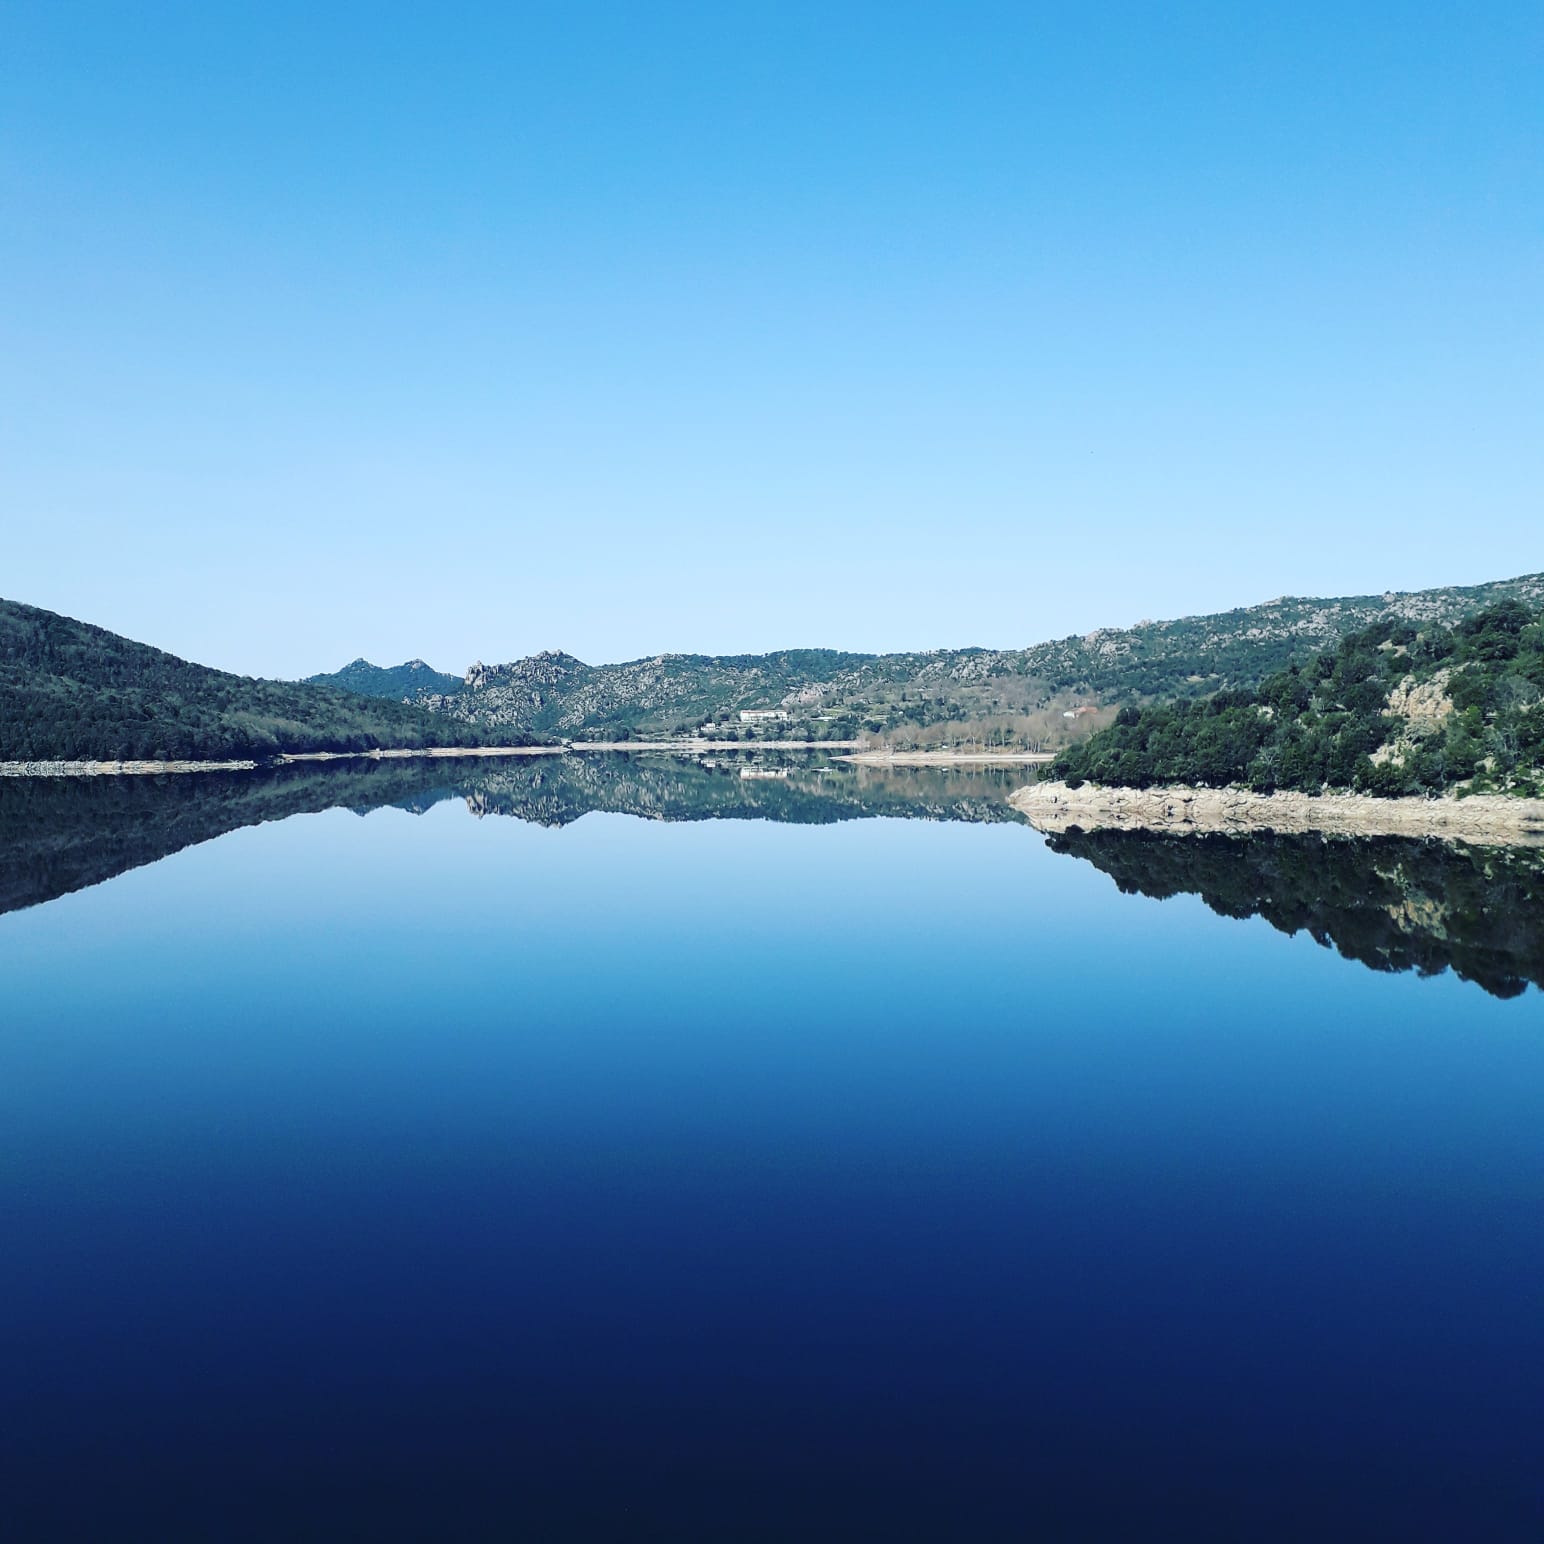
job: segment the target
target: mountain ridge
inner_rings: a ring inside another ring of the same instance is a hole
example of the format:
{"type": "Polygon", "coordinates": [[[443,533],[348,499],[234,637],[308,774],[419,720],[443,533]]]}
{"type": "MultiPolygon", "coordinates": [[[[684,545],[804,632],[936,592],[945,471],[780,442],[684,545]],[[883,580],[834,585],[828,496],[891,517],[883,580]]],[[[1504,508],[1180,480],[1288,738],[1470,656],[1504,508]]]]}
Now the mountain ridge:
{"type": "Polygon", "coordinates": [[[381,667],[360,656],[338,670],[304,677],[301,684],[331,687],[351,692],[360,696],[408,702],[413,702],[427,695],[450,695],[460,690],[462,678],[435,669],[419,657],[395,666],[381,667]]]}
{"type": "Polygon", "coordinates": [[[878,654],[822,649],[788,649],[757,655],[656,654],[614,664],[591,665],[564,651],[548,650],[503,664],[474,664],[455,693],[425,694],[423,706],[467,723],[568,736],[679,733],[746,712],[783,712],[814,737],[880,736],[899,746],[924,743],[938,726],[998,724],[1021,740],[1059,741],[1069,735],[1062,715],[1080,706],[1109,707],[1252,686],[1293,662],[1303,663],[1381,617],[1448,625],[1503,599],[1544,603],[1544,573],[1478,584],[1331,598],[1282,596],[1250,607],[1076,634],[1018,649],[960,648],[878,654]]]}
{"type": "Polygon", "coordinates": [[[882,654],[805,647],[755,655],[663,654],[596,667],[553,649],[505,664],[475,664],[459,679],[417,660],[380,668],[361,657],[337,672],[300,682],[264,681],[192,663],[98,627],[18,602],[0,601],[0,761],[265,759],[284,753],[527,744],[537,739],[653,738],[709,729],[728,738],[852,739],[862,737],[899,749],[966,743],[1045,749],[1077,742],[1112,722],[1119,708],[1249,689],[1291,664],[1307,664],[1341,639],[1377,621],[1449,626],[1501,602],[1544,606],[1544,573],[1476,585],[1330,599],[1285,597],[1232,611],[1073,635],[1020,650],[970,648],[882,654]]]}

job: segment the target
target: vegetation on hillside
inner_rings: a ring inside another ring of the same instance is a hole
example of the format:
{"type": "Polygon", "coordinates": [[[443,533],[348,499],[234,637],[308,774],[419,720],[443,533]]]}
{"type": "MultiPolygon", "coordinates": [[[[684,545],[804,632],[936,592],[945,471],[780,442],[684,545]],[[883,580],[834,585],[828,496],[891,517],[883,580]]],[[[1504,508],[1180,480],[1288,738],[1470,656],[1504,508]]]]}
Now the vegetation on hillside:
{"type": "Polygon", "coordinates": [[[1389,614],[1418,627],[1453,623],[1503,599],[1544,604],[1544,574],[1478,586],[1325,600],[1287,598],[1226,613],[1102,630],[1015,650],[962,649],[879,655],[810,649],[741,656],[664,655],[613,665],[590,665],[566,653],[548,652],[503,665],[473,667],[462,690],[424,700],[433,708],[465,722],[578,738],[654,737],[714,727],[741,737],[875,738],[898,748],[958,743],[1053,749],[1107,719],[1115,706],[1252,688],[1289,664],[1305,665],[1346,636],[1389,614]],[[787,711],[789,719],[742,726],[739,711],[769,708],[787,711]],[[1080,710],[1104,709],[1104,718],[1066,717],[1080,710]]]}
{"type": "Polygon", "coordinates": [[[1492,791],[1544,797],[1544,611],[1508,599],[1449,627],[1386,618],[1303,667],[1294,665],[1266,679],[1256,690],[1221,691],[1203,700],[1122,709],[1111,726],[1061,754],[1050,770],[1055,778],[1131,787],[1185,784],[1213,787],[1240,785],[1257,791],[1350,789],[1383,796],[1492,791]]]}
{"type": "MultiPolygon", "coordinates": [[[[1051,749],[1108,722],[1116,709],[1168,696],[1203,704],[1189,711],[1216,714],[1286,662],[1311,671],[1317,652],[1384,613],[1424,638],[1498,600],[1534,607],[1544,602],[1544,575],[1482,586],[1330,601],[1283,600],[1226,614],[1093,633],[1016,651],[973,649],[875,656],[814,649],[753,656],[667,655],[598,668],[557,652],[469,672],[464,683],[415,661],[386,671],[359,660],[332,678],[349,686],[255,680],[201,667],[94,627],[20,604],[0,602],[0,760],[105,759],[261,759],[282,753],[530,742],[533,737],[620,739],[703,731],[734,738],[866,739],[902,748],[949,744],[1051,749]],[[741,723],[741,711],[776,708],[787,718],[741,723]]],[[[1477,758],[1485,775],[1513,778],[1534,720],[1481,705],[1481,726],[1498,744],[1477,758]]],[[[1477,734],[1453,739],[1434,771],[1423,748],[1378,775],[1392,786],[1445,786],[1455,780],[1477,734]]],[[[1339,785],[1364,774],[1358,755],[1384,766],[1352,733],[1328,752],[1326,780],[1339,785]]],[[[1274,771],[1264,743],[1253,746],[1238,775],[1274,777],[1276,786],[1295,786],[1310,775],[1284,745],[1286,773],[1274,771]]],[[[1230,725],[1243,746],[1253,731],[1241,717],[1230,725]]],[[[1220,768],[1229,756],[1208,753],[1220,768]]]]}
{"type": "Polygon", "coordinates": [[[200,666],[94,626],[19,603],[0,601],[0,761],[262,759],[291,751],[355,752],[381,748],[413,749],[486,743],[494,738],[528,744],[528,737],[509,730],[499,735],[403,704],[372,700],[325,687],[248,678],[200,666]]]}

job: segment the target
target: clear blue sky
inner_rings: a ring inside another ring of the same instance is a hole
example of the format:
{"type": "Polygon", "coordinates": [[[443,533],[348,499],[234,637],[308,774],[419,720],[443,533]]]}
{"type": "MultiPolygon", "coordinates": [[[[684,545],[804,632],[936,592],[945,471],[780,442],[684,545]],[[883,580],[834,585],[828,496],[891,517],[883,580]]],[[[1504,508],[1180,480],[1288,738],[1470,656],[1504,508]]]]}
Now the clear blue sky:
{"type": "Polygon", "coordinates": [[[596,661],[675,650],[1007,644],[1298,593],[1342,593],[1471,581],[1544,568],[1544,7],[1523,3],[979,4],[842,3],[562,4],[79,4],[9,0],[0,20],[0,593],[85,617],[213,664],[276,675],[422,655],[444,669],[559,646],[596,661]]]}

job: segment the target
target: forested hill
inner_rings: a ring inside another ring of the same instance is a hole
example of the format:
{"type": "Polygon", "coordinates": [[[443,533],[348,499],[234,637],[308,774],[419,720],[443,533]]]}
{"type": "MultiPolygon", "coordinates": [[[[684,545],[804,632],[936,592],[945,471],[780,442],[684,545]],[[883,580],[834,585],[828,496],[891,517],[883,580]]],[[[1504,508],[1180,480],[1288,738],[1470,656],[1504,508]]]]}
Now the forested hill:
{"type": "Polygon", "coordinates": [[[445,695],[457,693],[463,684],[460,677],[436,670],[419,658],[393,667],[379,667],[362,658],[358,658],[338,671],[305,677],[306,684],[335,687],[363,696],[400,701],[415,701],[432,694],[445,695]]]}
{"type": "Polygon", "coordinates": [[[1295,665],[1266,679],[1257,690],[1223,691],[1203,700],[1122,709],[1111,726],[1061,754],[1050,770],[1056,779],[1120,786],[1245,786],[1256,791],[1348,789],[1386,796],[1470,791],[1544,797],[1544,609],[1505,600],[1450,627],[1387,618],[1302,667],[1295,665]]]}
{"type": "MultiPolygon", "coordinates": [[[[102,629],[31,606],[0,600],[0,761],[70,760],[261,759],[285,752],[339,751],[477,744],[495,738],[486,731],[398,703],[372,700],[332,688],[243,677],[198,665],[102,629]]],[[[505,730],[496,737],[506,743],[527,743],[517,732],[505,730]]]]}
{"type": "Polygon", "coordinates": [[[1480,585],[1334,599],[1285,598],[1224,613],[1097,631],[1016,650],[963,649],[880,655],[809,649],[743,656],[663,655],[612,665],[591,665],[562,652],[547,652],[507,664],[472,667],[459,691],[425,699],[430,707],[466,722],[569,736],[674,733],[712,723],[737,727],[741,710],[778,709],[789,717],[754,732],[840,738],[875,733],[904,748],[969,736],[1018,743],[1060,743],[1069,732],[1065,712],[1250,688],[1291,662],[1306,663],[1344,637],[1388,614],[1417,625],[1453,623],[1500,600],[1544,603],[1544,574],[1480,585]]]}

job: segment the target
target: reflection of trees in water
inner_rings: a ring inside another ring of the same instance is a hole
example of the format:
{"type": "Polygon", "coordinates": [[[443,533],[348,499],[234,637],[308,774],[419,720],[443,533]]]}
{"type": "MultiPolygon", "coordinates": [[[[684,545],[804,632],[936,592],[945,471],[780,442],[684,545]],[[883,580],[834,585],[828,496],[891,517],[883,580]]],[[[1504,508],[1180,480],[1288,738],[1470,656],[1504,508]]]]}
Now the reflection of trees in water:
{"type": "Polygon", "coordinates": [[[1017,819],[1004,798],[1021,778],[1006,768],[893,770],[788,758],[788,778],[740,778],[750,758],[725,756],[710,764],[660,755],[582,755],[483,761],[470,759],[299,764],[239,773],[205,773],[158,777],[0,778],[0,913],[31,905],[86,887],[243,826],[341,807],[363,814],[388,805],[418,814],[446,800],[463,799],[471,811],[563,826],[596,809],[662,820],[757,819],[814,823],[878,816],[980,821],[1017,819]]]}
{"type": "MultiPolygon", "coordinates": [[[[753,819],[819,824],[874,816],[995,822],[1016,818],[1004,800],[1023,772],[998,768],[888,769],[786,757],[787,778],[741,778],[745,757],[723,756],[708,764],[664,755],[584,755],[500,761],[429,760],[295,765],[246,773],[64,779],[0,779],[0,912],[35,905],[244,826],[342,807],[361,814],[386,806],[419,813],[447,800],[464,800],[471,812],[563,826],[595,810],[660,820],[753,819]]],[[[1517,996],[1529,982],[1544,988],[1544,851],[1455,845],[1432,841],[1300,836],[1187,836],[1113,831],[1050,836],[1051,849],[1086,859],[1113,877],[1122,892],[1160,897],[1194,892],[1222,916],[1262,916],[1285,933],[1304,932],[1373,969],[1433,974],[1450,969],[1499,996],[1517,996]]]]}
{"type": "Polygon", "coordinates": [[[299,765],[237,773],[61,778],[0,778],[0,913],[37,903],[86,887],[234,829],[343,805],[363,811],[415,795],[431,763],[368,762],[325,767],[299,765]]]}
{"type": "Polygon", "coordinates": [[[1243,837],[1114,831],[1073,832],[1047,837],[1052,850],[1085,859],[1112,877],[1122,892],[1160,898],[1195,893],[1214,911],[1233,918],[1260,916],[1285,933],[1307,932],[1320,943],[1374,970],[1434,975],[1448,969],[1499,997],[1517,996],[1531,983],[1544,988],[1544,851],[1534,848],[1477,847],[1431,840],[1259,834],[1243,837]]]}

